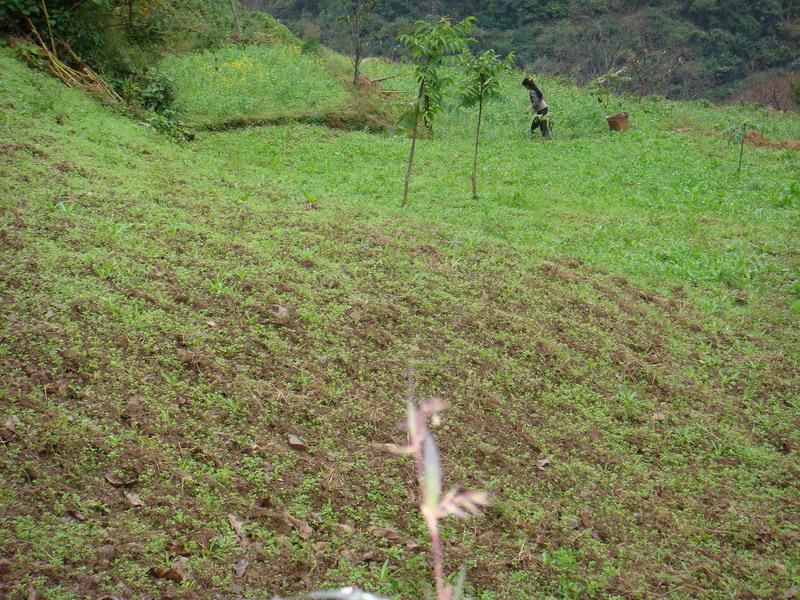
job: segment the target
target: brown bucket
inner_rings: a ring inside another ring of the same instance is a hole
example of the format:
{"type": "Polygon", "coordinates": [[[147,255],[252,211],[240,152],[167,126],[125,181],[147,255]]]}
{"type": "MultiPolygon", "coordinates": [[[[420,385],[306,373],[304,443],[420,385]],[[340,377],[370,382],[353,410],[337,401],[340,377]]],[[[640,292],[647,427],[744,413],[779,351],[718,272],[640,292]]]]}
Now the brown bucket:
{"type": "Polygon", "coordinates": [[[628,130],[629,127],[628,122],[628,112],[623,112],[606,117],[610,131],[619,131],[628,130]]]}

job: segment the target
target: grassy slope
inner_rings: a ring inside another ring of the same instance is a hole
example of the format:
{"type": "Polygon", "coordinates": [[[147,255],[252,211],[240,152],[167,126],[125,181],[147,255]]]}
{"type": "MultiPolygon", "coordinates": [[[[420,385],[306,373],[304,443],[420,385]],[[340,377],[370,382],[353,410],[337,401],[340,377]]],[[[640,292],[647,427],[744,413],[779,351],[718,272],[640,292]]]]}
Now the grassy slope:
{"type": "MultiPolygon", "coordinates": [[[[798,196],[798,154],[751,147],[740,185],[731,180],[733,151],[715,137],[672,131],[677,126],[702,131],[740,114],[662,103],[632,117],[637,130],[612,138],[589,120],[590,103],[575,90],[551,84],[558,140],[546,145],[525,141],[516,103],[490,111],[480,202],[467,201],[467,118],[448,116],[434,141],[421,144],[412,211],[397,210],[406,140],[295,125],[205,135],[190,147],[172,144],[16,63],[3,50],[0,67],[8,86],[0,87],[0,240],[3,256],[0,354],[5,412],[18,418],[15,435],[5,429],[0,504],[6,595],[26,598],[29,583],[53,599],[112,594],[124,597],[265,595],[327,584],[357,583],[404,598],[418,596],[426,567],[423,530],[411,507],[409,466],[369,445],[400,438],[404,368],[415,356],[419,395],[442,394],[452,405],[439,438],[451,480],[488,488],[497,500],[485,517],[446,530],[451,569],[466,560],[479,598],[671,595],[677,597],[777,596],[798,582],[798,349],[796,307],[798,196]],[[187,554],[192,577],[182,586],[149,577],[148,568],[168,564],[177,553],[187,554]],[[104,476],[127,478],[146,505],[137,509],[104,476]],[[305,541],[285,523],[285,510],[313,525],[314,535],[305,541]],[[256,545],[241,549],[226,515],[240,518],[256,545]],[[397,526],[399,541],[373,536],[371,525],[397,526]],[[298,452],[285,444],[289,432],[305,438],[310,451],[298,452]],[[242,579],[232,569],[243,556],[251,560],[242,579]]],[[[797,136],[797,122],[762,117],[771,136],[797,136]]]]}
{"type": "Polygon", "coordinates": [[[344,108],[348,103],[350,96],[335,77],[328,59],[303,55],[298,47],[257,45],[249,46],[229,45],[215,50],[193,54],[170,56],[161,63],[160,68],[174,80],[177,94],[176,106],[191,122],[213,127],[231,123],[313,115],[344,108]]]}

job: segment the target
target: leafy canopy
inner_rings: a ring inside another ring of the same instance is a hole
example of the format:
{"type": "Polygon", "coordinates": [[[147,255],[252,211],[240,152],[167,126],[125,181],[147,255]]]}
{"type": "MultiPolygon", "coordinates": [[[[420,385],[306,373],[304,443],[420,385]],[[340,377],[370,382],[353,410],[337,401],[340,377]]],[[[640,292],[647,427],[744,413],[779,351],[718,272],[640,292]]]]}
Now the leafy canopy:
{"type": "Polygon", "coordinates": [[[466,80],[461,94],[463,107],[471,107],[486,99],[499,97],[500,93],[502,75],[510,72],[514,54],[509,54],[505,59],[501,59],[494,50],[490,49],[478,56],[471,56],[466,63],[466,80]]]}

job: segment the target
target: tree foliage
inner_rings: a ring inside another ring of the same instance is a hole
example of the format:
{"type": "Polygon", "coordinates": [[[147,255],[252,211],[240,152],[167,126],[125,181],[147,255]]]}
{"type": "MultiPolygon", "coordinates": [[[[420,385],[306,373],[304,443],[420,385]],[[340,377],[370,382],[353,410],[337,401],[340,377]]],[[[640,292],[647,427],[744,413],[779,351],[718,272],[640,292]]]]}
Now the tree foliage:
{"type": "Polygon", "coordinates": [[[414,104],[414,109],[428,129],[432,127],[434,117],[443,110],[443,96],[446,86],[453,81],[441,71],[441,67],[451,58],[464,52],[471,38],[467,38],[474,22],[474,17],[469,17],[460,23],[452,24],[449,18],[442,18],[437,24],[418,20],[413,33],[399,36],[399,40],[407,51],[414,65],[414,75],[420,86],[420,93],[414,104]]]}
{"type": "Polygon", "coordinates": [[[493,48],[479,55],[471,56],[465,64],[466,78],[461,95],[462,105],[467,108],[475,106],[488,99],[499,97],[501,88],[501,77],[510,71],[513,59],[513,54],[507,55],[503,60],[493,48]]]}

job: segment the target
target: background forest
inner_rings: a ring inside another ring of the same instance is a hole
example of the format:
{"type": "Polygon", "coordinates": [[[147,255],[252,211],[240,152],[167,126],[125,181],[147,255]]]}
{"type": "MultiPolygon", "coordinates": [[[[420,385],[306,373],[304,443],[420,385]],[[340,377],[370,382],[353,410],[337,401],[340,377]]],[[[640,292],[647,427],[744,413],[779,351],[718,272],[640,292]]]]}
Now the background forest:
{"type": "MultiPolygon", "coordinates": [[[[400,49],[396,41],[396,34],[406,32],[415,19],[448,14],[456,19],[475,14],[478,19],[477,36],[482,46],[495,48],[502,53],[515,52],[518,66],[527,67],[535,72],[569,76],[583,83],[613,69],[627,66],[631,77],[626,90],[637,94],[647,81],[645,93],[654,91],[673,98],[707,97],[717,99],[733,95],[782,109],[798,108],[790,99],[790,83],[800,84],[800,4],[792,0],[766,0],[758,3],[741,0],[689,0],[644,2],[640,0],[433,0],[427,3],[404,0],[377,0],[367,25],[367,52],[397,58],[400,49]]],[[[340,50],[347,50],[347,37],[342,35],[347,12],[352,13],[352,3],[339,0],[246,0],[245,4],[253,10],[265,10],[283,20],[304,37],[319,36],[324,43],[340,50]]]]}

